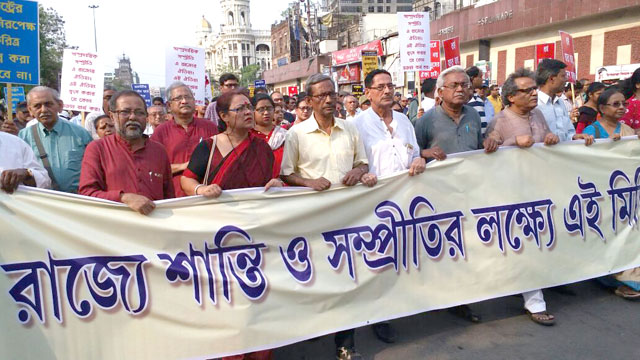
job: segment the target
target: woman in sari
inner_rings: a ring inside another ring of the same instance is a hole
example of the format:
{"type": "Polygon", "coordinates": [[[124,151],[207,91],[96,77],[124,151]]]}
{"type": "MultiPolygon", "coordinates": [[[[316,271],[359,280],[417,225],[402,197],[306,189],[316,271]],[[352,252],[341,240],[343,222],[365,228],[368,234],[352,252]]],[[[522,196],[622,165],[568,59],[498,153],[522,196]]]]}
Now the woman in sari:
{"type": "Polygon", "coordinates": [[[273,179],[279,176],[282,161],[285,137],[286,137],[286,130],[273,124],[274,110],[275,105],[271,97],[266,94],[257,94],[253,99],[252,103],[255,110],[254,114],[255,122],[255,126],[251,131],[253,135],[266,141],[269,145],[274,154],[273,175],[273,179]]]}
{"type": "Polygon", "coordinates": [[[617,141],[622,136],[629,136],[635,134],[634,130],[619,120],[625,115],[627,104],[623,94],[618,88],[613,87],[604,91],[598,98],[597,105],[601,118],[585,128],[583,133],[594,136],[595,139],[602,138],[611,138],[617,141]]]}
{"type": "Polygon", "coordinates": [[[601,82],[592,82],[586,91],[587,100],[584,105],[579,108],[579,115],[578,122],[576,126],[576,133],[582,134],[585,128],[590,125],[597,120],[598,111],[597,106],[597,99],[607,87],[601,82]]]}
{"type": "Polygon", "coordinates": [[[270,147],[266,142],[250,132],[254,126],[254,113],[253,108],[247,96],[241,92],[234,91],[223,94],[218,98],[216,110],[221,121],[219,125],[221,133],[203,141],[197,146],[181,179],[181,186],[187,195],[203,195],[207,197],[218,197],[223,190],[264,186],[266,191],[271,187],[283,186],[283,182],[279,179],[273,177],[273,169],[274,157],[270,147]]]}
{"type": "MultiPolygon", "coordinates": [[[[634,135],[635,133],[633,129],[619,121],[625,113],[627,105],[624,96],[620,90],[616,88],[609,88],[602,93],[598,99],[598,109],[602,118],[595,122],[584,130],[584,133],[592,135],[596,138],[611,138],[617,141],[622,136],[634,135]]],[[[625,299],[632,300],[636,300],[640,299],[640,268],[633,268],[616,274],[598,279],[603,284],[610,287],[615,288],[615,294],[625,299]]]]}

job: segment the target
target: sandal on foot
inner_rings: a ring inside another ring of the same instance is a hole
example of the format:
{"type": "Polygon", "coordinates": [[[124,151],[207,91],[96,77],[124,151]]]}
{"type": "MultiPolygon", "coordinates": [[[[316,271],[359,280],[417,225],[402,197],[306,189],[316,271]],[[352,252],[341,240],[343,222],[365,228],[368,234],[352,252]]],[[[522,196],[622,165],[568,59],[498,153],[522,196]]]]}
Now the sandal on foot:
{"type": "Polygon", "coordinates": [[[529,312],[531,311],[526,310],[527,315],[529,316],[532,321],[538,324],[545,326],[551,326],[555,324],[555,317],[545,311],[534,313],[529,312]]]}
{"type": "Polygon", "coordinates": [[[634,290],[628,286],[626,285],[621,285],[615,290],[615,294],[618,296],[628,300],[640,300],[640,292],[634,290]]]}

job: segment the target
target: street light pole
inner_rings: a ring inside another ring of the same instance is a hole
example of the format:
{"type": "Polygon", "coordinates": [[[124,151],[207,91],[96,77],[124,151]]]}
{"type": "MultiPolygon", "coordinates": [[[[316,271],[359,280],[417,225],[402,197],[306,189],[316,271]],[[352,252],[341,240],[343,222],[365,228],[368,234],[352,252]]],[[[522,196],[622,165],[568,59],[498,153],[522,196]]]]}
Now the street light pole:
{"type": "Polygon", "coordinates": [[[98,5],[89,5],[89,8],[91,8],[93,12],[94,33],[94,37],[95,51],[97,54],[97,35],[96,30],[95,13],[95,9],[99,7],[98,5]]]}

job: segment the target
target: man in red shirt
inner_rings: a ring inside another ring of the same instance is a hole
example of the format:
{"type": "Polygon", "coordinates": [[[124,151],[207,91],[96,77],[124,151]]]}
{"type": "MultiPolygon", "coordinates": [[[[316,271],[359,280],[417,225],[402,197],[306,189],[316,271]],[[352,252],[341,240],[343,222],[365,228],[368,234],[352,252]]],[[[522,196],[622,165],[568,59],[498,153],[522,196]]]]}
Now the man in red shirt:
{"type": "Polygon", "coordinates": [[[213,122],[195,117],[195,99],[191,90],[188,86],[180,82],[175,82],[168,87],[167,92],[167,98],[170,105],[170,110],[173,116],[173,120],[169,120],[157,127],[151,137],[152,140],[164,145],[171,163],[171,169],[173,176],[173,183],[176,197],[182,197],[187,195],[182,191],[180,184],[180,179],[189,162],[192,153],[201,140],[206,139],[218,133],[217,127],[213,122]]]}
{"type": "Polygon", "coordinates": [[[88,143],[82,163],[78,194],[91,196],[124,203],[134,210],[144,215],[148,214],[156,207],[153,201],[175,197],[171,177],[171,166],[166,152],[162,145],[152,141],[143,133],[146,126],[147,113],[144,99],[137,93],[131,90],[124,90],[113,95],[110,101],[110,115],[116,126],[116,134],[88,143]]]}

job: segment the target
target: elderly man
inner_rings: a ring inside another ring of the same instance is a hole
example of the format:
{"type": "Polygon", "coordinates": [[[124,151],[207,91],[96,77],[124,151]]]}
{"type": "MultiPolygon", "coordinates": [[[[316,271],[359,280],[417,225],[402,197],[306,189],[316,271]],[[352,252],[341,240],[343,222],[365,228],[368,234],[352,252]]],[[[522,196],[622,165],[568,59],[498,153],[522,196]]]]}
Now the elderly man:
{"type": "MultiPolygon", "coordinates": [[[[337,98],[334,81],[329,77],[322,74],[316,74],[309,77],[306,84],[307,96],[306,101],[313,107],[313,116],[309,119],[294,126],[287,133],[281,170],[281,176],[286,183],[295,186],[306,186],[318,191],[329,189],[331,185],[341,183],[348,186],[352,186],[360,182],[373,187],[377,181],[376,175],[368,173],[368,163],[362,141],[354,124],[334,117],[335,105],[337,98]]],[[[337,333],[335,337],[336,350],[338,359],[353,359],[361,357],[354,349],[354,329],[337,333]]]]}
{"type": "MultiPolygon", "coordinates": [[[[370,167],[370,171],[377,176],[384,176],[408,169],[410,176],[424,172],[426,163],[424,159],[420,157],[420,150],[417,143],[414,129],[408,118],[400,112],[392,111],[394,85],[390,73],[385,70],[377,69],[369,73],[365,79],[365,92],[371,102],[371,107],[357,115],[354,121],[364,145],[370,167]]],[[[395,332],[388,322],[373,324],[372,328],[377,338],[386,343],[395,343],[395,332]]]]}
{"type": "MultiPolygon", "coordinates": [[[[99,138],[99,137],[96,131],[95,122],[96,118],[102,115],[109,115],[109,102],[111,98],[116,91],[113,87],[109,86],[105,86],[103,92],[103,98],[102,111],[92,112],[87,115],[85,119],[84,127],[91,135],[94,140],[99,138]]],[[[81,124],[80,114],[71,120],[73,123],[81,124]]]]}
{"type": "Polygon", "coordinates": [[[97,140],[89,145],[82,163],[82,171],[79,190],[80,194],[124,203],[132,209],[144,215],[149,214],[155,207],[153,200],[172,198],[174,194],[169,160],[163,146],[150,140],[143,132],[146,126],[146,107],[144,99],[133,90],[125,90],[114,94],[111,100],[110,115],[116,125],[116,135],[97,140]]]}
{"type": "Polygon", "coordinates": [[[180,179],[184,170],[186,169],[193,151],[203,138],[205,139],[217,134],[217,127],[213,122],[195,117],[195,99],[191,90],[188,86],[181,82],[175,82],[167,88],[166,93],[173,119],[166,122],[158,126],[154,131],[151,139],[165,146],[171,165],[171,170],[173,174],[173,185],[176,197],[181,197],[186,196],[180,185],[180,179]]]}
{"type": "Polygon", "coordinates": [[[355,117],[361,113],[358,100],[355,96],[351,95],[348,95],[344,97],[344,106],[346,111],[346,115],[345,120],[349,121],[354,119],[355,117]]]}
{"type": "Polygon", "coordinates": [[[147,126],[145,130],[145,135],[152,135],[156,128],[161,124],[167,121],[167,117],[166,108],[162,105],[153,105],[148,108],[147,126]]]}
{"type": "MultiPolygon", "coordinates": [[[[284,96],[278,91],[274,91],[271,95],[271,97],[274,103],[279,105],[283,107],[284,108],[286,104],[285,103],[284,96]]],[[[295,120],[295,115],[292,114],[288,112],[284,112],[284,120],[289,123],[293,123],[295,120]]]]}
{"type": "Polygon", "coordinates": [[[416,122],[416,137],[421,149],[421,155],[427,159],[445,160],[447,154],[476,150],[484,148],[488,154],[498,149],[498,143],[493,139],[483,140],[480,115],[474,109],[467,105],[469,93],[472,86],[470,79],[463,68],[459,66],[454,66],[442,72],[437,80],[438,96],[442,100],[442,104],[438,105],[427,112],[416,122]]]}
{"type": "MultiPolygon", "coordinates": [[[[585,141],[585,145],[589,146],[593,143],[594,137],[586,134],[577,134],[573,125],[568,111],[563,102],[556,94],[563,91],[566,80],[566,66],[563,62],[553,59],[544,59],[539,64],[535,75],[538,88],[538,107],[542,112],[549,127],[552,132],[559,137],[560,141],[566,141],[582,139],[585,141]]],[[[577,118],[577,109],[571,114],[577,118]]]]}
{"type": "Polygon", "coordinates": [[[73,193],[77,192],[82,160],[87,144],[92,141],[91,135],[83,128],[70,122],[57,118],[63,106],[58,93],[53,89],[42,86],[37,86],[30,90],[27,95],[28,108],[32,116],[39,122],[20,131],[19,137],[29,144],[36,156],[47,171],[52,183],[52,189],[73,193]]]}
{"type": "MultiPolygon", "coordinates": [[[[227,92],[235,90],[239,85],[239,81],[237,77],[233,74],[229,73],[225,73],[220,76],[219,81],[220,89],[223,94],[227,92]]],[[[216,99],[212,99],[214,100],[207,106],[205,113],[205,118],[213,121],[217,127],[219,120],[216,110],[216,99]]],[[[171,99],[167,99],[168,102],[171,99]]],[[[178,188],[180,187],[178,183],[178,188]]]]}
{"type": "Polygon", "coordinates": [[[45,169],[38,161],[29,145],[16,136],[0,132],[0,189],[8,193],[12,193],[19,185],[36,186],[42,188],[49,188],[52,183],[45,169]]]}
{"type": "MultiPolygon", "coordinates": [[[[553,145],[559,142],[558,136],[552,133],[547,124],[541,111],[536,108],[538,101],[538,93],[536,84],[531,71],[524,69],[519,69],[508,77],[503,86],[503,103],[508,106],[496,116],[488,131],[488,138],[494,139],[503,145],[516,145],[522,147],[529,147],[538,142],[543,142],[547,145],[553,145]]],[[[521,294],[524,298],[524,306],[531,320],[539,324],[549,326],[555,324],[555,317],[546,311],[546,303],[541,290],[535,290],[521,294]]]]}

